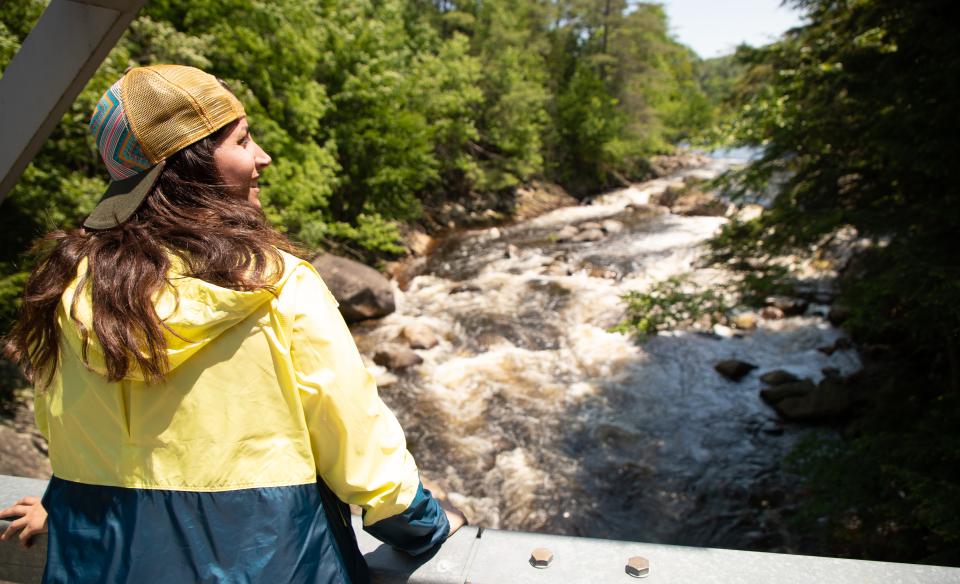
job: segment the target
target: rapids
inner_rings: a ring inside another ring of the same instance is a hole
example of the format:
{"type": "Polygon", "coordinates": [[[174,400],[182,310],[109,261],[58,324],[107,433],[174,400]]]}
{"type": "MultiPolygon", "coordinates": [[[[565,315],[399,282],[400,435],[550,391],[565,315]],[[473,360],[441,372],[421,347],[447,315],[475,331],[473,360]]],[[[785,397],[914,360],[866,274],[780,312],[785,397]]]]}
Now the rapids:
{"type": "Polygon", "coordinates": [[[396,292],[399,307],[393,315],[354,330],[365,355],[395,340],[406,323],[425,323],[439,335],[439,346],[419,352],[425,363],[396,377],[371,363],[371,369],[386,383],[380,393],[398,415],[424,476],[438,483],[475,524],[497,528],[699,546],[793,552],[796,543],[786,521],[795,489],[780,467],[784,455],[808,429],[782,422],[758,397],[760,373],[780,367],[817,382],[826,366],[851,374],[859,365],[855,352],[843,349],[828,356],[815,349],[833,343],[841,334],[812,309],[805,316],[761,321],[758,329],[734,335],[728,330],[712,335],[682,330],[659,334],[643,344],[607,330],[624,316],[620,296],[673,275],[688,274],[701,285],[723,282],[723,272],[698,266],[704,243],[723,224],[725,218],[636,214],[626,205],[647,203],[650,196],[689,175],[713,178],[736,161],[715,159],[710,165],[606,194],[587,205],[560,209],[521,224],[462,233],[445,241],[428,259],[425,271],[396,292]],[[556,243],[555,234],[565,225],[610,219],[621,221],[624,229],[593,243],[556,243]],[[714,362],[731,357],[746,360],[760,367],[737,384],[713,371],[714,362]]]}

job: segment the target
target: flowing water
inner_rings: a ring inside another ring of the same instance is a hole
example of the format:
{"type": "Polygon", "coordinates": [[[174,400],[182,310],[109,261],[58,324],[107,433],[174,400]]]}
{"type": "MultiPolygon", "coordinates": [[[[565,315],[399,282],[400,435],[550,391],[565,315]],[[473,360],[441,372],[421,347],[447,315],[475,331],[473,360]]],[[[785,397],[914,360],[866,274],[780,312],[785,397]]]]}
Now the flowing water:
{"type": "MultiPolygon", "coordinates": [[[[381,393],[398,415],[423,473],[440,484],[476,524],[500,528],[685,545],[790,551],[794,543],[783,518],[794,492],[779,466],[786,452],[808,430],[781,422],[758,397],[760,373],[780,367],[817,381],[828,366],[849,374],[859,367],[854,351],[837,351],[829,357],[815,349],[834,343],[839,333],[817,314],[762,322],[756,330],[734,335],[675,331],[659,334],[640,346],[627,336],[606,331],[623,317],[622,295],[673,275],[689,273],[701,286],[725,281],[723,272],[697,267],[703,244],[726,220],[714,217],[655,216],[628,208],[690,174],[708,179],[728,167],[731,161],[716,161],[711,165],[604,195],[589,205],[561,209],[522,224],[464,233],[445,241],[427,261],[424,271],[397,292],[398,312],[356,331],[361,350],[368,354],[396,339],[405,324],[428,324],[440,337],[439,346],[420,352],[425,362],[384,386],[381,393]],[[611,219],[621,222],[624,229],[597,242],[557,243],[555,235],[564,225],[611,219]],[[737,384],[715,373],[713,364],[727,358],[744,359],[760,367],[737,384]]],[[[391,378],[382,368],[371,366],[383,379],[391,378]]]]}

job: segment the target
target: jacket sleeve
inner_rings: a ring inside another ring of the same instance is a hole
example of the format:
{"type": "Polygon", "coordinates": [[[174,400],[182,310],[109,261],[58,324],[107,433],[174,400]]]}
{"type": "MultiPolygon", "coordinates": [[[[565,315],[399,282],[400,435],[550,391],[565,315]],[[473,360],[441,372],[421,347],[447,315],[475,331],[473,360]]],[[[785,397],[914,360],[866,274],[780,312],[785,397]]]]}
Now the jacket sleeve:
{"type": "Polygon", "coordinates": [[[40,433],[45,439],[49,440],[48,410],[47,397],[48,391],[35,391],[34,398],[34,416],[36,425],[40,433]]]}
{"type": "Polygon", "coordinates": [[[379,397],[374,379],[364,365],[352,336],[337,307],[337,303],[317,273],[307,264],[301,264],[291,276],[296,289],[296,304],[291,332],[291,354],[318,474],[340,499],[363,508],[364,529],[381,540],[414,555],[425,552],[448,536],[449,524],[437,500],[422,486],[414,460],[407,450],[403,431],[395,417],[379,397]]]}

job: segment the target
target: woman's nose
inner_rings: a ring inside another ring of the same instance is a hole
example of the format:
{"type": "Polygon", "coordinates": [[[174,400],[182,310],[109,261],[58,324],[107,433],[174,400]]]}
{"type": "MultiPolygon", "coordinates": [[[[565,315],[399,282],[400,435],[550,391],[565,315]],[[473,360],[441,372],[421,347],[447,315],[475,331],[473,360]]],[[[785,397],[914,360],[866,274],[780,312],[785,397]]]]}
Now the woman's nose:
{"type": "Polygon", "coordinates": [[[263,168],[269,166],[272,161],[271,157],[257,144],[257,154],[255,158],[255,162],[259,168],[263,168]]]}

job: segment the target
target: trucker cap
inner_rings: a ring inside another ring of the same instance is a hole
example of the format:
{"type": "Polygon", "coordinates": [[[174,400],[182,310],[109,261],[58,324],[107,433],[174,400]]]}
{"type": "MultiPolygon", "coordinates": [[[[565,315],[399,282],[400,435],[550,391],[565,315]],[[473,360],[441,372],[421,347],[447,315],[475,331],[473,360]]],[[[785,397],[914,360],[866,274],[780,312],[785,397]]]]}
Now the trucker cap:
{"type": "Polygon", "coordinates": [[[120,225],[136,211],[161,173],[167,157],[214,132],[245,114],[242,104],[217,78],[196,68],[177,65],[156,65],[131,69],[105,92],[98,103],[90,121],[89,127],[112,180],[101,200],[83,223],[89,229],[108,229],[120,225]]]}

